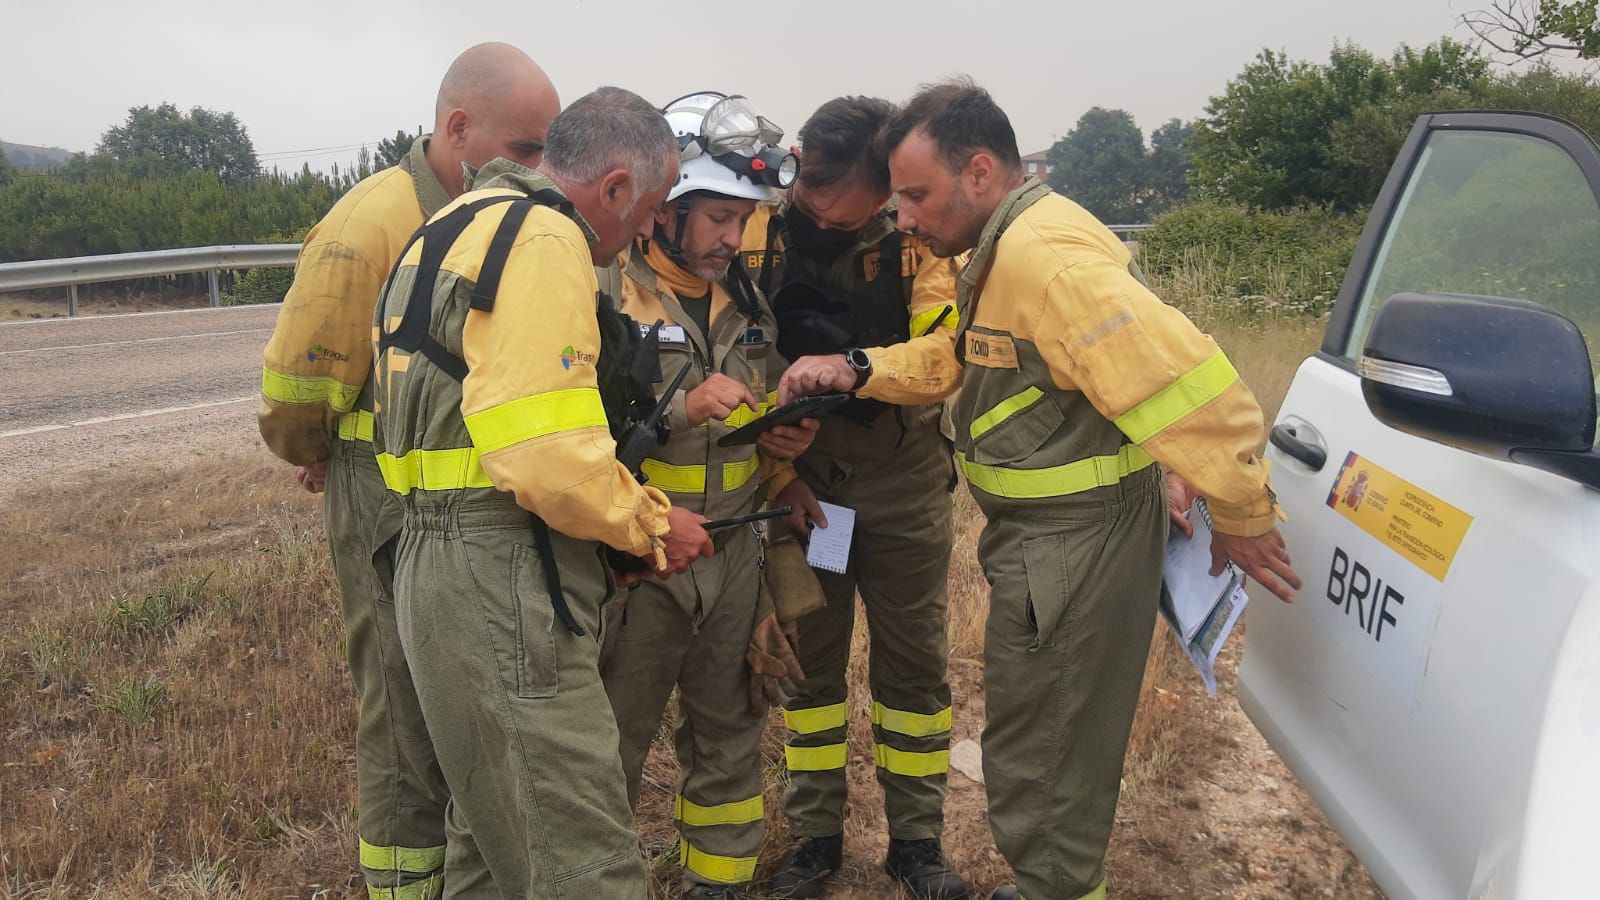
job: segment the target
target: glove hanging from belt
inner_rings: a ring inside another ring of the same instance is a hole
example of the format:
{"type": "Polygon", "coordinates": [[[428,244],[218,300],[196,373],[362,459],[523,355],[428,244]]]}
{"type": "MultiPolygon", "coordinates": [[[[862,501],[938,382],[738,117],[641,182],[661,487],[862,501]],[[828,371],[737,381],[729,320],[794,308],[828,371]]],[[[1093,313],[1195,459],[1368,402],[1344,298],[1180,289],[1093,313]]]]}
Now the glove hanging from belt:
{"type": "Polygon", "coordinates": [[[770,705],[783,705],[797,693],[797,683],[803,681],[805,676],[797,658],[798,644],[797,630],[793,622],[781,623],[774,607],[773,593],[765,576],[758,579],[758,602],[754,626],[747,649],[746,658],[750,668],[749,685],[749,700],[751,712],[765,715],[770,705]]]}
{"type": "Polygon", "coordinates": [[[792,624],[802,616],[826,605],[825,596],[815,571],[807,561],[805,550],[798,539],[786,528],[780,526],[771,529],[764,553],[763,577],[770,588],[778,619],[781,623],[792,624]]]}

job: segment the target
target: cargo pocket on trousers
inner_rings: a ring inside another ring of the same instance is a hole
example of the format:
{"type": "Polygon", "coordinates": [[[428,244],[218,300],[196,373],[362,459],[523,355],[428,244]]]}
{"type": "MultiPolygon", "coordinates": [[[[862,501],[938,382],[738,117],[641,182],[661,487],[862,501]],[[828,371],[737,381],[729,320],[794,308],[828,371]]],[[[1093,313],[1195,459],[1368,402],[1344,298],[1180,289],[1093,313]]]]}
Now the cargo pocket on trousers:
{"type": "Polygon", "coordinates": [[[1066,612],[1071,599],[1068,566],[1068,544],[1070,536],[1064,532],[1026,539],[1022,542],[1023,560],[1028,588],[1027,617],[1035,632],[1034,642],[1028,647],[1030,652],[1053,645],[1055,632],[1066,612]]]}
{"type": "Polygon", "coordinates": [[[529,699],[554,697],[557,693],[558,654],[555,633],[556,619],[554,609],[546,587],[543,568],[533,548],[518,544],[513,547],[512,559],[514,604],[517,616],[517,695],[529,699]]]}

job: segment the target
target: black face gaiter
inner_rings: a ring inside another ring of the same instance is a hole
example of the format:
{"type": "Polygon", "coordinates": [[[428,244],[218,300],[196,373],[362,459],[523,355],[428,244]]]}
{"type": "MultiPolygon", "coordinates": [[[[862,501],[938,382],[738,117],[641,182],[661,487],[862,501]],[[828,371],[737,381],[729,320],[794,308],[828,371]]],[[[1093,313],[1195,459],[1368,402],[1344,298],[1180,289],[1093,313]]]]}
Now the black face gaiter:
{"type": "Polygon", "coordinates": [[[846,231],[819,227],[812,218],[793,205],[783,216],[797,251],[804,257],[824,263],[831,263],[850,251],[855,246],[859,236],[859,231],[846,231]]]}

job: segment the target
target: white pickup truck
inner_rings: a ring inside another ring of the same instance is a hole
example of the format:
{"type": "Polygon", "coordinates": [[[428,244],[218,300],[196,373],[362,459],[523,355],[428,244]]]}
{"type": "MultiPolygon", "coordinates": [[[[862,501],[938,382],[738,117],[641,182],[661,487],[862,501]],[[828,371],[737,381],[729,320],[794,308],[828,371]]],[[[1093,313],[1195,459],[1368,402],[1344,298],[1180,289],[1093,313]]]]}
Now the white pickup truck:
{"type": "Polygon", "coordinates": [[[1600,147],[1564,120],[1529,113],[1461,112],[1423,116],[1414,126],[1365,226],[1319,352],[1301,365],[1269,437],[1274,486],[1289,519],[1283,530],[1305,586],[1294,605],[1259,596],[1251,607],[1239,682],[1239,701],[1388,894],[1416,898],[1600,898],[1600,452],[1595,451],[1596,399],[1590,352],[1600,333],[1600,147]]]}

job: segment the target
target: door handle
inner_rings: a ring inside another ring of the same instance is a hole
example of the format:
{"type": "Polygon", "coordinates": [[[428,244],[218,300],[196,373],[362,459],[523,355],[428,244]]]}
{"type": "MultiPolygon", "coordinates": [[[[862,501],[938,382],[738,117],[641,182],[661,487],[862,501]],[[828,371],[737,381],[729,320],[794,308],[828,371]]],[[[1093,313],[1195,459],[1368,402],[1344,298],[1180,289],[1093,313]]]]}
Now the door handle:
{"type": "Polygon", "coordinates": [[[1271,429],[1269,437],[1270,443],[1279,450],[1307,466],[1313,471],[1319,471],[1325,466],[1327,459],[1326,449],[1319,443],[1315,443],[1301,438],[1295,425],[1285,423],[1276,425],[1271,429]]]}

